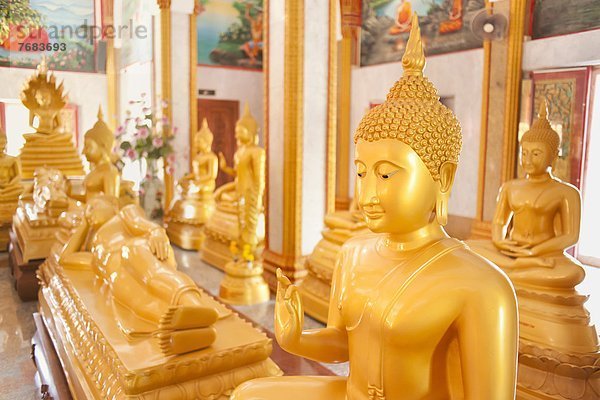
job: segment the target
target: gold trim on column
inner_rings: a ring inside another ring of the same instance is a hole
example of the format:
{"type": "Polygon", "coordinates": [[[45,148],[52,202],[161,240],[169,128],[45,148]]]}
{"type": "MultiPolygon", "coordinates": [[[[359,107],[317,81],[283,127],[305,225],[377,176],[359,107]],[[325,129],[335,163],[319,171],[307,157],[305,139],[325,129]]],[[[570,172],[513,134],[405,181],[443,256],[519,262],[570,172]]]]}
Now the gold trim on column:
{"type": "Polygon", "coordinates": [[[351,108],[351,80],[353,27],[344,24],[342,28],[341,54],[340,61],[339,116],[339,131],[337,145],[336,190],[336,208],[341,209],[348,209],[350,203],[349,198],[349,175],[350,139],[351,135],[350,130],[351,108]]]}
{"type": "Polygon", "coordinates": [[[263,0],[263,5],[264,9],[263,14],[263,43],[263,95],[263,138],[266,157],[265,164],[265,176],[266,174],[265,185],[264,205],[265,213],[265,249],[269,249],[269,194],[269,175],[270,171],[269,142],[269,60],[269,42],[270,0],[263,0]]]}
{"type": "MultiPolygon", "coordinates": [[[[171,78],[172,74],[171,65],[171,0],[157,0],[160,10],[161,32],[161,96],[167,106],[163,110],[163,114],[172,127],[172,85],[171,78]]],[[[165,159],[164,168],[165,192],[165,207],[168,207],[173,197],[173,176],[168,173],[168,166],[165,159]]]]}
{"type": "Polygon", "coordinates": [[[504,107],[504,132],[502,176],[502,182],[513,179],[516,162],[517,134],[518,130],[519,112],[520,88],[522,73],[522,60],[525,19],[527,0],[511,0],[509,12],[508,49],[508,53],[506,67],[506,87],[504,107]]]}
{"type": "Polygon", "coordinates": [[[197,88],[197,17],[200,13],[201,5],[199,0],[194,0],[194,9],[192,13],[189,17],[190,25],[190,34],[189,38],[190,44],[190,61],[189,65],[190,71],[189,75],[190,79],[189,85],[190,117],[190,133],[189,137],[190,141],[189,146],[190,151],[189,158],[189,166],[191,171],[193,156],[196,152],[194,145],[194,137],[198,130],[197,88]]]}
{"type": "Polygon", "coordinates": [[[283,254],[301,256],[302,186],[303,112],[303,72],[304,50],[304,0],[286,0],[285,9],[284,72],[284,166],[283,191],[284,195],[283,204],[283,241],[282,250],[283,254]]]}
{"type": "MultiPolygon", "coordinates": [[[[118,76],[118,68],[115,51],[114,42],[114,36],[111,35],[106,38],[106,66],[107,88],[107,123],[112,130],[116,130],[118,115],[118,99],[119,95],[118,76]]],[[[102,2],[103,25],[106,26],[114,24],[114,0],[106,0],[102,2]]]]}
{"type": "Polygon", "coordinates": [[[329,0],[329,44],[328,77],[328,105],[327,113],[328,117],[327,140],[327,151],[326,164],[327,168],[326,179],[326,214],[336,211],[336,164],[337,142],[337,124],[338,78],[337,73],[338,63],[337,24],[337,8],[339,5],[339,0],[329,0]]]}

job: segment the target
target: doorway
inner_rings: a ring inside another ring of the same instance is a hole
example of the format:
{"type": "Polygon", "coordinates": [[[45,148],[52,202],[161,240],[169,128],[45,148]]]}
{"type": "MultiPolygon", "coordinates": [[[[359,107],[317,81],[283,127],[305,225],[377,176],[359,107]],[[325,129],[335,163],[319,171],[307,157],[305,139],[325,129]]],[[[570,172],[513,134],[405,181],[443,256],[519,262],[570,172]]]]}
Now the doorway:
{"type": "MultiPolygon", "coordinates": [[[[217,155],[221,152],[223,153],[229,166],[233,164],[233,156],[236,150],[235,125],[239,117],[239,101],[226,100],[198,99],[197,103],[198,109],[198,126],[200,127],[204,118],[206,118],[210,129],[214,133],[213,150],[217,155]]],[[[229,182],[233,181],[233,178],[219,170],[219,173],[216,182],[217,187],[229,182]]]]}

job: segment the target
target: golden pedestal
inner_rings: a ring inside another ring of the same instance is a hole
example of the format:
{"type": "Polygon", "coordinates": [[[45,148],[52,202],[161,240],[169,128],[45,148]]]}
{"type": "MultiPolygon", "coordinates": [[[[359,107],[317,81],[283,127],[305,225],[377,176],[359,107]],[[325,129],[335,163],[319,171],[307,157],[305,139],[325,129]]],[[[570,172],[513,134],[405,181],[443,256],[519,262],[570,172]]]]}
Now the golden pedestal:
{"type": "Polygon", "coordinates": [[[10,240],[9,233],[11,230],[11,226],[13,221],[13,217],[16,211],[18,204],[17,200],[12,203],[6,203],[0,204],[0,251],[7,251],[10,240]]]}
{"type": "Polygon", "coordinates": [[[66,373],[70,388],[75,398],[98,399],[227,399],[234,388],[243,382],[254,378],[281,375],[281,371],[269,357],[272,350],[271,340],[235,314],[214,300],[208,300],[223,316],[213,325],[217,332],[216,341],[208,348],[177,356],[163,356],[157,339],[150,337],[128,340],[117,324],[112,303],[107,301],[101,284],[90,269],[70,270],[64,269],[57,263],[57,257],[53,253],[40,268],[39,275],[42,283],[40,309],[66,373]]]}
{"type": "MultiPolygon", "coordinates": [[[[227,264],[235,259],[230,247],[232,241],[238,241],[239,236],[238,217],[235,213],[229,212],[218,206],[213,215],[207,222],[204,227],[204,236],[201,247],[201,259],[205,262],[219,269],[224,271],[227,264]]],[[[258,235],[260,244],[255,253],[255,259],[260,259],[264,248],[264,214],[260,213],[259,222],[258,235]]]]}
{"type": "Polygon", "coordinates": [[[165,227],[170,240],[174,244],[186,250],[199,250],[201,246],[203,238],[203,229],[204,225],[213,213],[215,208],[214,200],[211,195],[203,199],[176,199],[165,218],[165,227]]]}
{"type": "Polygon", "coordinates": [[[232,261],[227,264],[225,268],[225,275],[220,285],[220,291],[219,295],[220,299],[229,304],[245,305],[249,305],[261,303],[268,301],[270,297],[269,287],[262,276],[263,272],[262,262],[247,262],[243,261],[232,261]]]}
{"type": "Polygon", "coordinates": [[[55,134],[25,134],[25,144],[21,150],[20,159],[22,171],[22,178],[27,179],[33,179],[35,169],[42,167],[59,170],[66,176],[81,176],[85,174],[84,172],[81,158],[73,142],[73,137],[71,133],[55,134]]]}
{"type": "Polygon", "coordinates": [[[298,289],[302,296],[305,312],[312,317],[323,323],[327,322],[332,279],[336,261],[339,254],[344,243],[351,238],[370,231],[362,224],[356,224],[357,229],[352,230],[348,229],[327,229],[322,232],[323,237],[318,243],[310,256],[306,258],[305,264],[308,274],[304,280],[298,285],[298,289]]]}
{"type": "Polygon", "coordinates": [[[45,259],[50,253],[51,248],[56,239],[56,234],[60,228],[58,221],[58,216],[55,217],[35,212],[33,203],[26,202],[20,207],[18,207],[13,218],[13,228],[22,257],[23,261],[27,262],[38,259],[45,259]]]}

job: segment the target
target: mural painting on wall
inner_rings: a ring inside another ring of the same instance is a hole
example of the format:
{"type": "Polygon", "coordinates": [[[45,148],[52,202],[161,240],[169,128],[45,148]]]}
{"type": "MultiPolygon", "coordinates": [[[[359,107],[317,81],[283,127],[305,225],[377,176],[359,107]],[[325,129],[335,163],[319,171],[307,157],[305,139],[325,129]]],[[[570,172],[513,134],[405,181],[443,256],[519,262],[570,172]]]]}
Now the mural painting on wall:
{"type": "Polygon", "coordinates": [[[11,0],[8,11],[0,16],[0,66],[35,68],[44,55],[51,70],[70,70],[91,72],[95,70],[95,48],[91,32],[94,25],[94,0],[11,0]]]}
{"type": "Polygon", "coordinates": [[[361,66],[365,66],[400,61],[402,57],[410,28],[411,15],[416,12],[419,16],[419,21],[425,50],[428,55],[445,53],[481,47],[483,42],[471,32],[470,26],[473,19],[485,6],[484,0],[363,0],[361,39],[361,66]]]}
{"type": "Polygon", "coordinates": [[[121,2],[122,12],[122,20],[124,25],[130,26],[135,30],[142,33],[135,35],[126,34],[121,36],[120,65],[123,68],[136,63],[143,63],[151,61],[153,56],[153,43],[152,32],[153,28],[152,13],[152,6],[157,2],[154,0],[128,0],[121,2]],[[137,27],[143,27],[143,30],[137,27]]]}
{"type": "MultiPolygon", "coordinates": [[[[581,168],[583,155],[583,139],[586,89],[587,73],[585,69],[549,73],[533,73],[532,103],[530,108],[533,110],[530,125],[537,117],[537,111],[543,98],[548,102],[548,118],[552,127],[559,135],[561,139],[561,144],[558,157],[553,166],[553,174],[560,179],[580,187],[581,168]]],[[[520,166],[517,171],[517,176],[524,176],[520,166]]]]}
{"type": "Polygon", "coordinates": [[[198,64],[205,65],[242,68],[262,70],[263,34],[263,0],[201,0],[201,9],[197,21],[198,64]]]}
{"type": "Polygon", "coordinates": [[[600,1],[596,0],[572,0],[568,1],[560,0],[534,0],[531,33],[533,39],[572,33],[600,28],[600,1]]]}

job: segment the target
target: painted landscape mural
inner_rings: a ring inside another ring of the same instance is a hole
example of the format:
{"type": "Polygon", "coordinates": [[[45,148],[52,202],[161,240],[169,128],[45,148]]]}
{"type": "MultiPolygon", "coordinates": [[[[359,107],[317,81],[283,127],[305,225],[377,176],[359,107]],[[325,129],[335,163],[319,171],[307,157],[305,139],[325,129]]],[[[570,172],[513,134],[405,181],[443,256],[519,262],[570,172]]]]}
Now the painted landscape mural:
{"type": "Polygon", "coordinates": [[[263,65],[262,57],[263,47],[263,0],[201,0],[201,10],[197,22],[198,54],[198,64],[205,65],[232,67],[261,70],[263,65]]]}
{"type": "Polygon", "coordinates": [[[470,49],[482,46],[482,41],[471,32],[470,24],[473,19],[485,6],[484,0],[363,0],[363,14],[361,36],[361,66],[365,66],[400,61],[403,54],[411,24],[411,15],[416,12],[418,16],[426,54],[431,55],[470,49]]]}
{"type": "Polygon", "coordinates": [[[535,0],[531,33],[533,39],[566,34],[600,28],[600,0],[572,0],[568,1],[560,0],[535,0]]]}
{"type": "Polygon", "coordinates": [[[0,17],[0,66],[7,66],[33,68],[39,63],[44,54],[50,68],[56,70],[95,71],[95,49],[89,27],[94,24],[94,0],[11,0],[8,10],[4,10],[0,17]]]}

